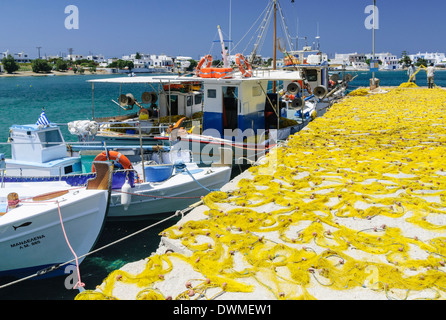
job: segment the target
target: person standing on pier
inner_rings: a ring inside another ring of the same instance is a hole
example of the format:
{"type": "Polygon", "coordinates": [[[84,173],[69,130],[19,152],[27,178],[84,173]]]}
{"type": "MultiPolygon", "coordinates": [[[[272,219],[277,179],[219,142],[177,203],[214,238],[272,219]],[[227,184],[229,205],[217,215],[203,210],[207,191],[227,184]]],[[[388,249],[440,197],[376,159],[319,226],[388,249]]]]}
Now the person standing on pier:
{"type": "Polygon", "coordinates": [[[435,70],[434,65],[432,62],[429,67],[427,69],[427,76],[428,88],[434,88],[434,80],[435,70]]]}
{"type": "Polygon", "coordinates": [[[415,68],[413,63],[408,67],[408,71],[407,73],[409,77],[409,82],[411,82],[415,83],[416,77],[414,74],[415,72],[415,68]]]}

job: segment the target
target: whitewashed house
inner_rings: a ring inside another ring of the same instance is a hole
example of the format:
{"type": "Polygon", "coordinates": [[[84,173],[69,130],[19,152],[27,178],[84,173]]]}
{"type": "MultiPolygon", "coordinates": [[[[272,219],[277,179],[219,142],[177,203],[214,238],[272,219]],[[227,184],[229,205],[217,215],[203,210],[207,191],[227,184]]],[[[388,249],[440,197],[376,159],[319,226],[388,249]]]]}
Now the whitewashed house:
{"type": "Polygon", "coordinates": [[[31,61],[31,60],[28,54],[22,51],[23,52],[17,53],[10,53],[8,49],[6,52],[4,52],[0,53],[0,60],[7,57],[9,55],[11,55],[17,63],[30,63],[31,61]]]}
{"type": "Polygon", "coordinates": [[[100,64],[106,61],[105,57],[103,55],[99,54],[100,55],[89,55],[85,58],[90,61],[94,61],[96,63],[100,64]]]}
{"type": "MultiPolygon", "coordinates": [[[[399,58],[395,55],[394,55],[389,52],[385,53],[375,53],[375,58],[381,61],[382,63],[379,68],[382,70],[396,70],[400,69],[399,58]]],[[[368,53],[367,58],[372,60],[373,56],[373,55],[368,53]]]]}
{"type": "Polygon", "coordinates": [[[443,63],[446,60],[445,53],[438,53],[440,52],[430,53],[427,52],[423,53],[419,52],[419,53],[411,55],[409,55],[410,59],[415,63],[420,59],[425,59],[429,65],[430,64],[432,63],[435,65],[439,65],[443,63]]]}

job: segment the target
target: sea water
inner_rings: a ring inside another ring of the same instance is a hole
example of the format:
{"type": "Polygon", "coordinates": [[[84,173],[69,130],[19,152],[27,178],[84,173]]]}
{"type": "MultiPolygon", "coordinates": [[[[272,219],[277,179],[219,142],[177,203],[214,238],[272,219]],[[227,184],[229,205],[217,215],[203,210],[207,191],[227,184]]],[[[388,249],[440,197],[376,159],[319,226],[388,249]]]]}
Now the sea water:
{"type": "Polygon", "coordinates": [[[130,114],[136,112],[140,109],[135,106],[134,110],[125,111],[113,102],[117,102],[120,94],[132,93],[137,101],[141,101],[142,93],[146,91],[154,91],[158,89],[158,85],[140,84],[119,84],[97,83],[93,86],[88,80],[100,78],[120,77],[116,75],[81,75],[75,76],[29,77],[6,77],[0,78],[0,111],[2,115],[0,119],[0,152],[10,156],[10,147],[4,144],[8,138],[10,126],[16,124],[35,124],[43,109],[50,123],[62,124],[61,129],[66,141],[77,141],[77,137],[70,134],[67,126],[68,122],[79,120],[90,120],[94,117],[103,117],[130,114]]]}
{"type": "MultiPolygon", "coordinates": [[[[2,115],[0,119],[0,152],[10,156],[10,147],[6,143],[9,133],[9,128],[15,124],[35,124],[43,109],[51,123],[66,124],[71,121],[92,119],[94,117],[102,117],[135,112],[135,110],[126,112],[110,100],[118,101],[119,94],[132,93],[138,101],[144,91],[154,91],[158,89],[147,84],[127,85],[96,83],[92,91],[92,85],[88,80],[97,78],[116,77],[116,75],[81,75],[76,76],[32,77],[10,77],[0,78],[0,110],[2,115]]],[[[118,269],[127,263],[145,259],[158,248],[160,240],[159,233],[177,222],[180,218],[176,217],[168,221],[138,235],[86,257],[80,267],[81,279],[86,285],[86,289],[93,289],[103,281],[111,271],[118,269]]],[[[78,292],[77,290],[67,290],[64,277],[39,280],[27,280],[0,290],[0,300],[12,300],[72,300],[78,292]]],[[[145,220],[129,222],[107,222],[95,248],[99,248],[155,223],[169,215],[151,216],[145,220]]],[[[380,71],[375,74],[376,78],[380,79],[380,86],[397,86],[408,80],[407,71],[380,71]]],[[[371,76],[371,72],[346,72],[358,77],[349,85],[349,92],[359,87],[368,87],[371,76]]],[[[436,71],[435,82],[438,86],[446,87],[446,71],[436,71]]],[[[62,132],[66,141],[77,141],[77,137],[70,134],[66,125],[62,125],[62,132]]],[[[417,76],[417,86],[427,86],[425,72],[421,71],[417,76]]],[[[15,279],[0,278],[0,286],[15,279]]]]}

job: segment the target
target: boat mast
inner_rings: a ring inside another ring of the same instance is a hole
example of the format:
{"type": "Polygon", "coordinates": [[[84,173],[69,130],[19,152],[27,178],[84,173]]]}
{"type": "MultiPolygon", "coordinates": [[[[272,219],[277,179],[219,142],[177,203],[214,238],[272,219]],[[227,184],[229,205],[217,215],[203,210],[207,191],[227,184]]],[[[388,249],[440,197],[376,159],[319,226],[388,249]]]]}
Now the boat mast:
{"type": "MultiPolygon", "coordinates": [[[[277,48],[277,33],[276,22],[277,4],[277,0],[273,0],[274,2],[273,12],[274,16],[273,36],[273,42],[274,40],[273,49],[273,70],[276,70],[276,62],[277,58],[276,54],[277,48]]],[[[276,91],[276,81],[273,81],[273,93],[277,92],[276,91]]]]}

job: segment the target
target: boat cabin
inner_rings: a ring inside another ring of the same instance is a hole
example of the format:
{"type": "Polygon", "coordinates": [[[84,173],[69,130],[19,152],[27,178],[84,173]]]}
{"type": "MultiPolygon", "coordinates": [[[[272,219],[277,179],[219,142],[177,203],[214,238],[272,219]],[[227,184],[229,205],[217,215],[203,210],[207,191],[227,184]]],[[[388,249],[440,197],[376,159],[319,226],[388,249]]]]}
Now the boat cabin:
{"type": "MultiPolygon", "coordinates": [[[[232,140],[240,141],[249,136],[260,135],[267,129],[277,128],[277,122],[278,115],[287,116],[287,112],[276,111],[277,107],[283,108],[282,98],[275,94],[271,94],[271,83],[275,80],[279,88],[286,92],[288,85],[292,82],[307,81],[311,88],[310,92],[319,86],[327,87],[328,83],[328,65],[306,65],[301,68],[286,70],[256,70],[252,76],[246,77],[239,73],[235,73],[222,78],[205,78],[198,76],[162,76],[106,79],[90,80],[90,82],[98,82],[128,84],[157,84],[161,86],[157,96],[158,115],[154,120],[169,116],[182,115],[192,119],[194,113],[203,112],[202,125],[201,131],[203,135],[232,140]]],[[[302,90],[300,90],[292,95],[301,97],[302,90]]],[[[312,94],[304,93],[308,96],[312,94]]]]}
{"type": "MultiPolygon", "coordinates": [[[[328,75],[329,65],[324,54],[318,50],[311,50],[305,47],[304,50],[291,51],[284,57],[284,70],[298,70],[301,74],[301,79],[306,79],[311,89],[311,93],[317,86],[322,86],[329,89],[329,73],[328,75]]],[[[289,83],[285,83],[286,86],[289,83]]]]}
{"type": "Polygon", "coordinates": [[[200,91],[195,91],[183,92],[179,90],[164,90],[159,93],[159,116],[163,117],[179,115],[183,115],[190,118],[196,113],[202,111],[203,105],[203,95],[200,91]],[[168,113],[170,108],[170,114],[168,113]]]}
{"type": "Polygon", "coordinates": [[[52,176],[82,173],[81,163],[80,158],[67,156],[67,147],[59,127],[52,125],[45,127],[34,125],[13,125],[10,129],[9,140],[11,144],[11,159],[6,161],[6,169],[9,176],[52,176]]]}
{"type": "Polygon", "coordinates": [[[250,78],[248,79],[228,79],[224,80],[212,79],[207,79],[203,82],[204,96],[203,125],[203,134],[206,135],[229,139],[236,138],[240,132],[246,137],[252,135],[259,130],[265,130],[265,104],[268,81],[261,79],[250,78]]]}

